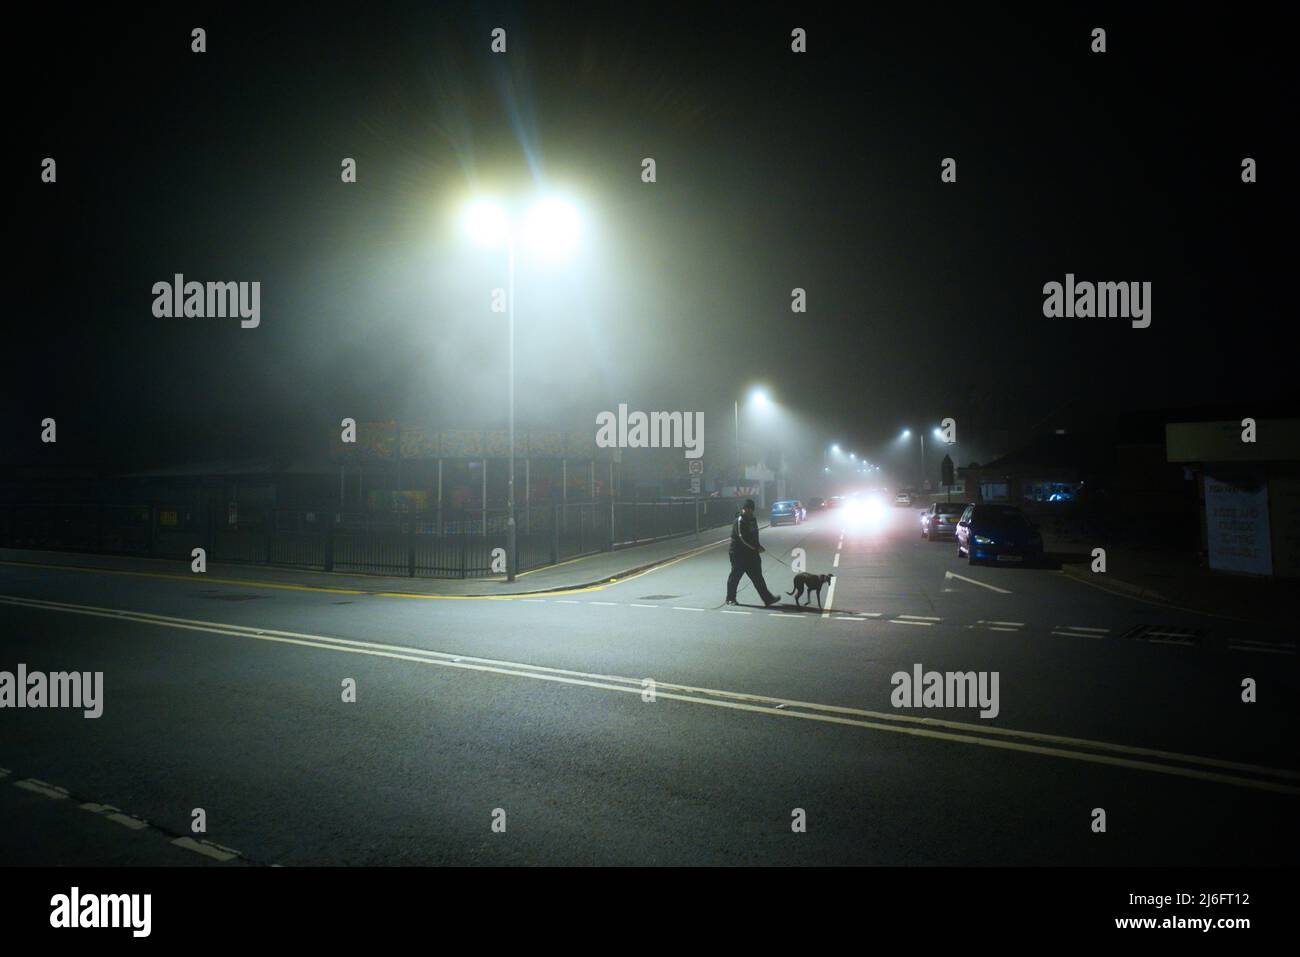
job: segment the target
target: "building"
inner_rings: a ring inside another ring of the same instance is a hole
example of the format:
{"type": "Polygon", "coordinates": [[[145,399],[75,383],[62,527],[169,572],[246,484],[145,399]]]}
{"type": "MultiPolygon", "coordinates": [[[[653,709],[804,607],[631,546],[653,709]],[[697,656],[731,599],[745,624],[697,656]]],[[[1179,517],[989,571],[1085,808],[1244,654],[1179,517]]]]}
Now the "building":
{"type": "Polygon", "coordinates": [[[1224,572],[1283,578],[1300,578],[1300,418],[1231,419],[1171,422],[1166,429],[1167,461],[1183,466],[1195,482],[1200,540],[1209,568],[1224,572]]]}

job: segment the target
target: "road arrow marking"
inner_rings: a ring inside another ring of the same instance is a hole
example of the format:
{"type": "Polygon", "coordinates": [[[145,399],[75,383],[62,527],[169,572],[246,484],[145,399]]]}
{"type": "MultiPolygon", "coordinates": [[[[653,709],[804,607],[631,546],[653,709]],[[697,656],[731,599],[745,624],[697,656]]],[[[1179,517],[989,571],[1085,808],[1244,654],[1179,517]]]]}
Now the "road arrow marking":
{"type": "Polygon", "coordinates": [[[957,579],[989,589],[1002,594],[1012,594],[1009,590],[1004,589],[981,582],[949,571],[945,571],[945,580],[950,579],[957,579]]]}

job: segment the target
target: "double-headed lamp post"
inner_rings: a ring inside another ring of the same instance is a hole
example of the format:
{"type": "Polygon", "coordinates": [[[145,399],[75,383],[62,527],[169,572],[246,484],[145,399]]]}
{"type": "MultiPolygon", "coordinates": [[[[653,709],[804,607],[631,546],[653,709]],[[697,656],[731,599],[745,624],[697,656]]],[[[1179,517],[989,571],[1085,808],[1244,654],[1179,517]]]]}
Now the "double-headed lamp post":
{"type": "MultiPolygon", "coordinates": [[[[920,439],[921,461],[921,485],[923,491],[927,479],[926,468],[925,441],[925,432],[923,428],[917,432],[920,439]]],[[[901,437],[905,439],[911,436],[910,429],[905,428],[902,433],[901,437]]],[[[942,438],[942,433],[936,426],[932,431],[936,438],[942,438]]]]}
{"type": "Polygon", "coordinates": [[[517,239],[523,238],[543,256],[554,258],[566,255],[576,243],[578,232],[578,214],[571,204],[556,197],[545,197],[534,202],[521,221],[514,221],[504,206],[491,199],[474,200],[466,209],[463,220],[466,230],[478,245],[492,247],[507,246],[508,396],[509,467],[507,489],[507,581],[515,582],[518,568],[517,531],[515,512],[515,302],[514,282],[517,239]]]}

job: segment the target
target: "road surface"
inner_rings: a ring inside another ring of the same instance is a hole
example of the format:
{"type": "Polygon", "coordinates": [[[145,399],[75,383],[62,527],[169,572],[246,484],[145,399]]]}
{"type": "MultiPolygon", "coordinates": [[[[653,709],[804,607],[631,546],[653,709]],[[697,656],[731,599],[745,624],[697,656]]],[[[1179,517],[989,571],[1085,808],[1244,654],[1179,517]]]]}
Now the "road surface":
{"type": "Polygon", "coordinates": [[[744,580],[738,607],[725,607],[726,547],[713,548],[606,587],[515,598],[397,598],[44,568],[0,565],[0,670],[103,672],[103,716],[90,720],[74,709],[0,709],[0,859],[17,864],[373,865],[388,864],[1289,864],[1299,858],[1295,635],[1151,604],[1074,581],[1053,568],[970,567],[950,542],[922,542],[916,510],[891,508],[876,521],[848,521],[841,511],[811,513],[806,524],[763,530],[769,585],[788,592],[795,549],[804,549],[807,570],[836,575],[827,608],[763,607],[744,580]],[[997,672],[996,717],[981,717],[980,706],[895,707],[896,674],[997,672]],[[1253,679],[1257,701],[1242,702],[1244,680],[1253,679]]]}

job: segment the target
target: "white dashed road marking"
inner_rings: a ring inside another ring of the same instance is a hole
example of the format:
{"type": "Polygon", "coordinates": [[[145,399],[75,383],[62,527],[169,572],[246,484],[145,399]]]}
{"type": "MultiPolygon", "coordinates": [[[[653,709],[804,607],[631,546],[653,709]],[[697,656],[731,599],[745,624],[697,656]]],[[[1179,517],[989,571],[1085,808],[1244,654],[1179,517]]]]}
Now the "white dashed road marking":
{"type": "Polygon", "coordinates": [[[227,862],[239,856],[238,852],[206,841],[197,841],[188,837],[182,837],[171,840],[173,845],[195,852],[222,862],[227,862]]]}
{"type": "Polygon", "coordinates": [[[1253,652],[1296,655],[1296,644],[1287,642],[1273,643],[1260,641],[1252,639],[1231,639],[1228,646],[1230,650],[1253,652]]]}
{"type": "Polygon", "coordinates": [[[70,793],[62,788],[34,779],[27,779],[15,782],[15,786],[57,800],[67,799],[70,793]]]}

